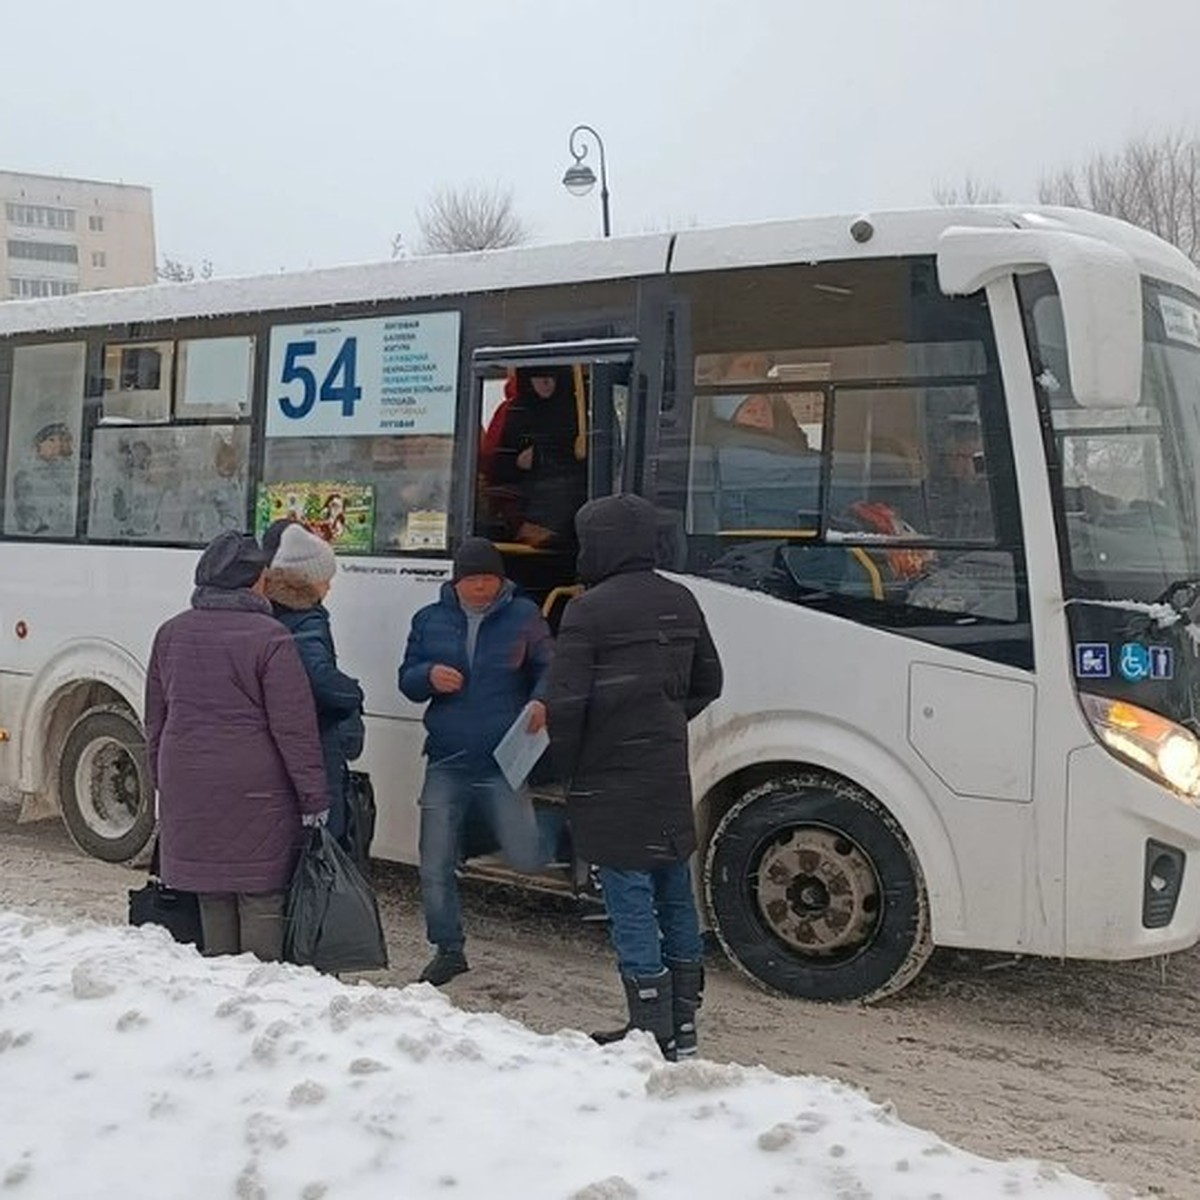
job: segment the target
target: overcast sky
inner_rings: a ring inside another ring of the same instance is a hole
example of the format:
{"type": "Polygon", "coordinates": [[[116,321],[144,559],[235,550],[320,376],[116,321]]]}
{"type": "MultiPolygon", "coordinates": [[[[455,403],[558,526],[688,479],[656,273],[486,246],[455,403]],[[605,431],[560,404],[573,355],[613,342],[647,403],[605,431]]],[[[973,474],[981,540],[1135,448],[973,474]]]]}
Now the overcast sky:
{"type": "Polygon", "coordinates": [[[935,183],[959,184],[967,172],[1018,200],[1033,197],[1040,174],[1145,132],[1200,127],[1200,0],[557,0],[205,0],[197,5],[145,0],[59,0],[55,5],[5,3],[0,84],[0,168],[147,184],[154,190],[159,252],[191,261],[209,257],[222,275],[387,258],[394,233],[417,241],[416,209],[440,186],[477,182],[508,187],[539,242],[598,236],[599,197],[573,198],[561,187],[569,131],[578,121],[594,124],[606,140],[614,233],[928,204],[935,183]]]}

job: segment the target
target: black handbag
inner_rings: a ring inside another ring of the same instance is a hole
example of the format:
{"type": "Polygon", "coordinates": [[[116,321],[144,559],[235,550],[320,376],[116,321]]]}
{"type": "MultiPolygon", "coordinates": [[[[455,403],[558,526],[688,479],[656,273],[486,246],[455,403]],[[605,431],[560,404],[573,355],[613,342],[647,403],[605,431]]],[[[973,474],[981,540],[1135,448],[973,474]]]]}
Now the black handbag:
{"type": "Polygon", "coordinates": [[[203,940],[198,897],[193,893],[168,887],[162,883],[159,877],[160,864],[159,847],[156,840],[150,863],[150,876],[145,886],[128,890],[128,918],[130,925],[156,924],[165,928],[176,941],[203,949],[203,940]]]}
{"type": "Polygon", "coordinates": [[[347,784],[345,792],[346,810],[346,829],[341,841],[343,847],[359,869],[365,873],[369,868],[370,848],[374,836],[377,812],[374,790],[369,774],[349,769],[347,773],[347,784]]]}

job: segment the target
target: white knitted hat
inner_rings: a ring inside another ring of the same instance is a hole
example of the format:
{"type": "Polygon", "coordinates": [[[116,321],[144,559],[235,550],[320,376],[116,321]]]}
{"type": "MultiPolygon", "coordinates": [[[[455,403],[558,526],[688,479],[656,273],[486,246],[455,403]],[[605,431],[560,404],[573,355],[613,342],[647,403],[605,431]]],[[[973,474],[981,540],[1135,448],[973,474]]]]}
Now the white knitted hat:
{"type": "Polygon", "coordinates": [[[326,541],[305,529],[299,523],[292,523],[283,531],[277,552],[271,562],[271,569],[284,570],[301,581],[316,584],[330,581],[336,572],[336,560],[334,552],[326,541]]]}

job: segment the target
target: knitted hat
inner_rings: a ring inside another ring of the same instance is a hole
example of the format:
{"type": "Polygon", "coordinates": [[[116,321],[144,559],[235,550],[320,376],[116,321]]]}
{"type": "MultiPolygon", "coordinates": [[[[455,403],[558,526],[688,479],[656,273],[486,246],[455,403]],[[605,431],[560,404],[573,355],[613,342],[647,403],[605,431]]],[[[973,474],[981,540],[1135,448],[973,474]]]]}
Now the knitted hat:
{"type": "Polygon", "coordinates": [[[466,577],[480,575],[494,575],[503,579],[505,575],[505,567],[500,553],[489,539],[478,537],[470,537],[464,540],[454,555],[452,581],[457,582],[466,577]]]}
{"type": "Polygon", "coordinates": [[[267,564],[266,556],[253,537],[233,530],[226,530],[216,536],[203,551],[194,574],[195,584],[225,590],[233,590],[250,587],[257,581],[267,564]]]}
{"type": "Polygon", "coordinates": [[[299,523],[292,523],[282,531],[278,548],[271,562],[272,569],[286,571],[299,580],[311,584],[317,584],[330,581],[336,572],[336,558],[333,550],[326,541],[304,529],[299,523]]]}

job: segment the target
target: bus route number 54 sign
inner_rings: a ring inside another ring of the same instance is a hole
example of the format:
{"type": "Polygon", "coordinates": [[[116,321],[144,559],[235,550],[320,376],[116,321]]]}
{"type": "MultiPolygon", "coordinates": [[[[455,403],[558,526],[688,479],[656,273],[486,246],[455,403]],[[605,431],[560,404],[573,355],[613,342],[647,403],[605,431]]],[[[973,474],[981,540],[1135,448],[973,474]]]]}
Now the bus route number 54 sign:
{"type": "Polygon", "coordinates": [[[453,434],[457,389],[459,346],[459,313],[442,312],[339,322],[322,322],[272,327],[270,338],[267,437],[324,437],[453,434]]]}

